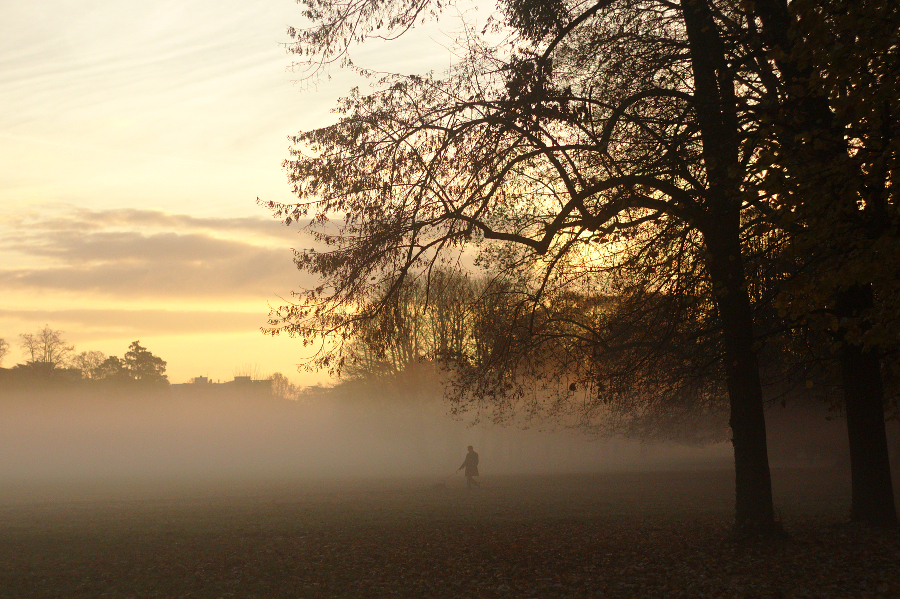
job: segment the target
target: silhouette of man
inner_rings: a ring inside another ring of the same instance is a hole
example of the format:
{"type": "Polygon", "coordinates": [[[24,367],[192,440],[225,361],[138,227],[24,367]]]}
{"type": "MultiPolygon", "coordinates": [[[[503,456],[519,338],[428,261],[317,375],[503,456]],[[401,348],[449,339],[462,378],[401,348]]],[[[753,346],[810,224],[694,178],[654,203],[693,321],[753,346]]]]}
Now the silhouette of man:
{"type": "Polygon", "coordinates": [[[468,446],[468,452],[462,464],[458,470],[465,468],[465,475],[467,482],[467,487],[471,488],[472,486],[479,487],[480,483],[472,478],[479,476],[478,466],[479,460],[478,454],[474,451],[472,446],[468,446]]]}

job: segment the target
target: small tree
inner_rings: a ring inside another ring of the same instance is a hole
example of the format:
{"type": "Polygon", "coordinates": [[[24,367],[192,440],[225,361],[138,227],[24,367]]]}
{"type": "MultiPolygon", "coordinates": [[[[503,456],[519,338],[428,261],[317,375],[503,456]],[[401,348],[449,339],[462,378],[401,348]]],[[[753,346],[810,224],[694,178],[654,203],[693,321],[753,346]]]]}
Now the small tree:
{"type": "Polygon", "coordinates": [[[129,379],[123,361],[116,356],[109,356],[96,367],[93,372],[93,378],[97,380],[101,380],[109,382],[122,382],[129,379]]]}
{"type": "Polygon", "coordinates": [[[107,360],[107,356],[103,352],[91,350],[92,351],[84,351],[76,355],[71,361],[72,366],[82,372],[82,378],[91,380],[99,378],[100,372],[99,368],[107,360]]]}
{"type": "Polygon", "coordinates": [[[9,352],[9,346],[8,342],[4,339],[0,337],[0,365],[2,365],[2,361],[9,352]]]}
{"type": "Polygon", "coordinates": [[[50,368],[54,368],[65,363],[74,350],[74,346],[66,345],[66,341],[62,337],[62,331],[52,329],[46,324],[44,328],[33,334],[20,334],[22,351],[27,358],[29,363],[44,363],[50,365],[50,368]]]}
{"type": "Polygon", "coordinates": [[[299,388],[294,384],[284,375],[282,373],[276,372],[269,377],[273,396],[284,399],[294,400],[298,399],[299,392],[299,388]]]}

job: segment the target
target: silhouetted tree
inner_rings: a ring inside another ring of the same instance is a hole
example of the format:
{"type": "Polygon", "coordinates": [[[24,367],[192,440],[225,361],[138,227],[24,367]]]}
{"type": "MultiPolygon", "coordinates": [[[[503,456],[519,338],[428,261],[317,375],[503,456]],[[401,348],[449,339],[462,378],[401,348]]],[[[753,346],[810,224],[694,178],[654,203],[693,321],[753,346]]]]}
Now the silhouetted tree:
{"type": "Polygon", "coordinates": [[[122,383],[130,380],[124,362],[116,356],[108,356],[94,369],[93,376],[94,379],[101,380],[111,383],[122,383]]]}
{"type": "Polygon", "coordinates": [[[281,373],[277,372],[268,377],[271,382],[271,387],[272,395],[279,398],[291,400],[298,400],[300,389],[285,376],[281,373]]]}
{"type": "Polygon", "coordinates": [[[874,1],[817,3],[806,1],[762,0],[754,5],[761,24],[760,45],[771,60],[758,62],[768,91],[760,104],[760,132],[768,139],[762,185],[777,201],[779,224],[790,231],[791,253],[806,264],[802,276],[791,280],[780,303],[784,313],[811,328],[829,332],[838,361],[849,435],[853,492],[852,519],[891,526],[897,522],[884,425],[885,394],[883,377],[884,357],[897,354],[900,325],[898,304],[900,257],[898,231],[897,181],[898,153],[896,141],[900,136],[900,61],[896,42],[900,21],[900,8],[893,2],[874,1]]]}
{"type": "MultiPolygon", "coordinates": [[[[388,77],[383,90],[366,97],[355,93],[341,102],[339,124],[296,136],[294,158],[286,164],[299,205],[267,204],[289,223],[313,214],[310,230],[329,250],[297,252],[297,266],[325,278],[323,286],[300,295],[301,302],[273,311],[270,331],[298,334],[308,339],[335,334],[350,340],[363,330],[365,319],[391,310],[409,278],[426,275],[453,250],[474,243],[487,247],[499,243],[524,249],[545,279],[562,270],[591,269],[618,246],[641,237],[647,228],[682,228],[692,233],[700,251],[685,256],[701,261],[720,340],[718,345],[729,393],[736,469],[738,529],[775,530],[759,374],[742,247],[742,226],[755,206],[743,190],[746,162],[755,156],[754,148],[742,146],[741,115],[745,109],[735,95],[739,45],[726,45],[718,13],[702,0],[634,5],[606,0],[590,5],[529,2],[502,3],[513,51],[478,40],[468,31],[468,55],[444,81],[429,77],[388,77]],[[334,214],[345,215],[337,227],[327,228],[334,214]],[[360,312],[376,299],[377,311],[360,312]]],[[[310,7],[314,26],[294,33],[298,54],[324,60],[342,55],[350,39],[362,39],[380,23],[406,26],[427,4],[363,2],[310,7]]],[[[322,355],[319,365],[340,367],[342,347],[337,343],[335,353],[322,355]]],[[[543,288],[531,293],[531,314],[540,310],[543,288]]]]}
{"type": "Polygon", "coordinates": [[[115,356],[109,356],[94,369],[92,378],[111,384],[134,384],[144,387],[155,387],[167,385],[168,381],[165,371],[166,362],[153,354],[140,344],[138,340],[130,344],[123,360],[115,356]]]}
{"type": "Polygon", "coordinates": [[[9,352],[9,346],[8,342],[4,339],[0,337],[0,365],[2,365],[2,361],[9,352]]]}
{"type": "Polygon", "coordinates": [[[727,394],[723,386],[714,308],[703,288],[703,282],[686,270],[673,277],[661,268],[658,276],[635,281],[625,272],[613,272],[628,267],[627,259],[597,279],[585,274],[578,280],[570,274],[563,280],[527,282],[499,278],[483,291],[475,304],[470,351],[453,364],[451,400],[457,412],[480,407],[466,401],[466,396],[490,396],[494,418],[502,420],[513,418],[518,407],[525,406],[527,419],[558,419],[593,431],[641,437],[676,439],[692,442],[722,440],[727,410],[727,394]]]}
{"type": "Polygon", "coordinates": [[[20,334],[20,343],[23,353],[27,357],[27,361],[32,364],[39,363],[46,364],[50,369],[64,365],[74,350],[74,346],[67,345],[62,336],[62,331],[52,329],[46,324],[44,328],[33,334],[20,334]]]}
{"type": "Polygon", "coordinates": [[[93,379],[100,378],[98,369],[105,361],[107,357],[103,352],[92,350],[81,352],[73,357],[70,364],[82,372],[82,378],[87,379],[93,379]]]}
{"type": "Polygon", "coordinates": [[[169,384],[165,373],[166,365],[165,361],[149,352],[146,348],[140,345],[138,340],[130,344],[128,351],[125,354],[123,362],[124,369],[129,377],[140,384],[152,386],[169,384]]]}
{"type": "MultiPolygon", "coordinates": [[[[476,286],[462,270],[438,267],[417,280],[408,276],[397,290],[389,309],[379,310],[381,303],[375,302],[366,306],[362,312],[372,314],[371,318],[363,322],[356,336],[349,344],[341,371],[343,377],[350,378],[389,376],[407,371],[420,361],[453,360],[465,354],[465,349],[471,338],[471,310],[476,286]]],[[[393,286],[387,283],[383,291],[388,292],[393,286]]]]}

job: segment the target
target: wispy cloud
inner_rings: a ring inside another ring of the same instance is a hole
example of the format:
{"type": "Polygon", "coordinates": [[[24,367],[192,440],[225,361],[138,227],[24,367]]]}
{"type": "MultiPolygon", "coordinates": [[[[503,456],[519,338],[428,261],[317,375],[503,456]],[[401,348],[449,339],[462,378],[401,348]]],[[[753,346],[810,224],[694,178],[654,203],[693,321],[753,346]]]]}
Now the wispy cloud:
{"type": "Polygon", "coordinates": [[[166,310],[150,309],[126,310],[86,309],[39,310],[0,310],[0,320],[38,322],[52,322],[54,327],[66,330],[88,331],[80,333],[82,337],[142,336],[151,331],[155,335],[214,333],[218,334],[239,333],[256,330],[265,323],[265,314],[232,311],[166,310]]]}
{"type": "Polygon", "coordinates": [[[10,257],[0,269],[0,285],[8,290],[65,291],[121,298],[226,300],[251,297],[270,298],[287,292],[298,285],[300,276],[293,264],[292,242],[300,241],[296,229],[289,229],[266,217],[210,218],[134,209],[94,210],[47,207],[38,211],[6,216],[0,223],[0,254],[10,257]]]}
{"type": "Polygon", "coordinates": [[[44,231],[64,231],[87,232],[121,228],[139,231],[166,230],[214,232],[247,235],[255,237],[285,240],[295,235],[296,229],[289,230],[272,219],[262,215],[258,217],[237,217],[225,218],[203,217],[184,214],[172,214],[157,210],[124,208],[99,210],[63,205],[44,205],[0,214],[0,225],[15,230],[14,236],[20,239],[33,238],[44,231]]]}

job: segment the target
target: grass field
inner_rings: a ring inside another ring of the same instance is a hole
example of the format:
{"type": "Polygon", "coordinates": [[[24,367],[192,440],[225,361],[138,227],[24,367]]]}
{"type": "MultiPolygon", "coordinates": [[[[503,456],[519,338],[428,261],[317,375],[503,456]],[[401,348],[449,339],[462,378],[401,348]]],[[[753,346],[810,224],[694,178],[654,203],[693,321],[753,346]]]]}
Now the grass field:
{"type": "Polygon", "coordinates": [[[393,597],[454,598],[497,597],[706,597],[724,598],[791,597],[900,597],[900,537],[896,531],[873,530],[845,523],[849,502],[845,477],[832,478],[830,470],[775,470],[776,503],[789,538],[775,542],[741,545],[727,541],[733,502],[732,473],[722,471],[618,473],[576,475],[485,477],[483,488],[468,491],[461,476],[438,479],[323,481],[304,480],[124,482],[7,483],[0,493],[0,598],[111,598],[251,597],[264,598],[393,597]]]}

